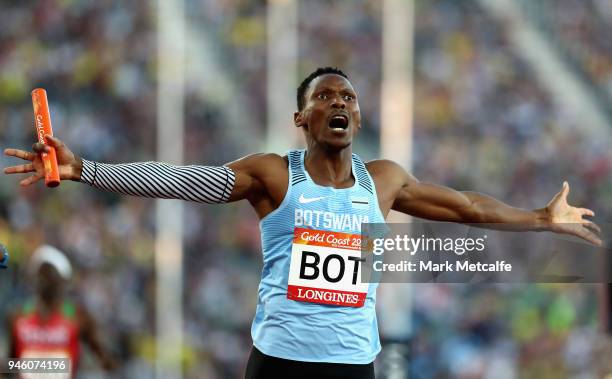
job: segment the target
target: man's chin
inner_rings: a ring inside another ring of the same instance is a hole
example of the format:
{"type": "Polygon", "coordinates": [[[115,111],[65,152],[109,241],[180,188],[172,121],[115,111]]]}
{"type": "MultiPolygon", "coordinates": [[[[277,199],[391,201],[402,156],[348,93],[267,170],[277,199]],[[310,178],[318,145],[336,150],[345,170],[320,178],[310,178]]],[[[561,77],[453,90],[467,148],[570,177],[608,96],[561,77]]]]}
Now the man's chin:
{"type": "Polygon", "coordinates": [[[343,150],[351,146],[352,142],[352,140],[351,139],[345,140],[329,139],[331,140],[326,140],[325,143],[326,150],[334,152],[343,150]]]}

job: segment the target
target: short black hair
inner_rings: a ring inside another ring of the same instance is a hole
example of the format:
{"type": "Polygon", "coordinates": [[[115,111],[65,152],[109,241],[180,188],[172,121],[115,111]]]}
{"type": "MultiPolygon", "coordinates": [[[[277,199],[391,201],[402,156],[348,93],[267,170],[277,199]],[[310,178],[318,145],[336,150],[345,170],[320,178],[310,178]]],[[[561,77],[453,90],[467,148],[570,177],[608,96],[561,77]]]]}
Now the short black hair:
{"type": "Polygon", "coordinates": [[[314,72],[310,73],[302,82],[297,89],[297,103],[298,111],[302,110],[305,104],[305,94],[311,81],[320,76],[328,74],[335,74],[343,77],[348,79],[348,76],[342,71],[336,67],[331,67],[321,67],[317,68],[314,72]]]}

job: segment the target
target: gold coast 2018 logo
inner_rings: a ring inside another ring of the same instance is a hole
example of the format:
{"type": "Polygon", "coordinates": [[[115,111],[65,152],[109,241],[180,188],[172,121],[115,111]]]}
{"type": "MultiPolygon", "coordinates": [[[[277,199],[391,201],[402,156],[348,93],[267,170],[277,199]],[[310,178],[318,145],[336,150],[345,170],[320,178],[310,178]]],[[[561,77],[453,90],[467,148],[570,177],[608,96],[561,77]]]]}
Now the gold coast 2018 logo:
{"type": "Polygon", "coordinates": [[[35,122],[37,131],[37,135],[39,142],[44,143],[44,119],[41,113],[41,109],[40,98],[38,94],[34,92],[33,97],[33,105],[35,117],[35,122]]]}

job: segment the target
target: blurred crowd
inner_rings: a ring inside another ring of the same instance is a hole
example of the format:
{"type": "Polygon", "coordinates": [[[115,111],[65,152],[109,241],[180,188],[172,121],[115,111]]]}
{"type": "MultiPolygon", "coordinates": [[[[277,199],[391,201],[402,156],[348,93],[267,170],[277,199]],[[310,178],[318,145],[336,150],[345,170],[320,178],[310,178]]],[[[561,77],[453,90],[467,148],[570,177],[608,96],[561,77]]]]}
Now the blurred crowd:
{"type": "MultiPolygon", "coordinates": [[[[473,1],[416,1],[415,60],[414,175],[421,180],[444,184],[460,190],[477,190],[523,208],[542,208],[566,179],[571,184],[570,202],[596,210],[598,222],[612,218],[612,149],[586,134],[571,109],[559,109],[508,39],[506,27],[493,19],[473,1]]],[[[55,134],[81,157],[108,162],[142,161],[155,159],[156,91],[156,16],[154,4],[144,1],[46,1],[2,2],[0,14],[0,137],[3,146],[28,148],[35,140],[29,91],[40,86],[48,90],[55,134]]],[[[122,366],[114,377],[153,378],[155,343],[154,201],[100,192],[78,183],[63,183],[59,189],[19,188],[18,178],[6,177],[0,183],[0,240],[11,251],[11,269],[0,274],[0,317],[28,298],[32,289],[24,264],[37,245],[47,242],[66,251],[77,270],[70,293],[92,311],[122,366]]],[[[597,286],[578,285],[419,285],[411,309],[415,329],[410,358],[406,363],[414,378],[597,378],[597,286]]],[[[257,218],[247,205],[208,206],[185,203],[184,323],[185,343],[182,355],[187,378],[239,378],[250,350],[250,325],[255,309],[261,262],[257,218]]],[[[265,130],[266,10],[264,1],[222,1],[186,1],[189,30],[210,37],[223,74],[232,81],[227,88],[199,88],[197,78],[187,78],[185,163],[218,165],[254,151],[228,131],[228,108],[236,108],[250,124],[238,126],[253,138],[252,147],[261,143],[265,130]],[[242,96],[238,108],[235,94],[225,94],[229,87],[242,96]]],[[[334,65],[346,71],[359,94],[364,127],[360,145],[374,145],[379,132],[381,63],[381,2],[372,0],[340,1],[299,1],[299,78],[319,66],[334,65]]],[[[584,64],[594,81],[610,89],[612,51],[605,33],[593,28],[609,26],[611,18],[592,7],[606,8],[606,1],[584,2],[565,0],[558,5],[560,29],[575,21],[589,24],[567,40],[567,49],[589,49],[581,56],[596,59],[598,64],[584,64]],[[596,13],[602,24],[585,22],[596,13]]],[[[98,367],[86,356],[80,378],[99,377],[98,367]]],[[[0,356],[5,356],[6,329],[0,332],[0,356]]],[[[0,160],[3,168],[17,162],[4,156],[0,160]]]]}
{"type": "Polygon", "coordinates": [[[612,49],[612,43],[606,36],[607,32],[612,26],[612,2],[605,0],[590,0],[586,1],[574,0],[547,0],[533,1],[523,0],[523,4],[527,13],[540,29],[544,31],[549,39],[554,42],[578,72],[586,79],[587,83],[599,90],[603,97],[602,101],[609,107],[612,103],[612,57],[610,53],[612,49]]]}
{"type": "MultiPolygon", "coordinates": [[[[560,109],[509,40],[507,26],[499,23],[473,2],[417,2],[415,68],[415,156],[414,173],[419,179],[445,184],[460,190],[476,189],[518,206],[532,209],[544,206],[565,179],[571,184],[570,201],[596,210],[600,223],[612,216],[612,153],[608,145],[592,138],[583,129],[580,121],[571,109],[560,109]]],[[[600,378],[601,360],[597,348],[601,340],[597,333],[597,286],[569,285],[428,286],[421,284],[423,291],[415,290],[413,375],[417,378],[445,377],[472,378],[600,378]]],[[[581,2],[567,2],[556,3],[557,10],[571,3],[589,17],[589,8],[581,2]]]]}

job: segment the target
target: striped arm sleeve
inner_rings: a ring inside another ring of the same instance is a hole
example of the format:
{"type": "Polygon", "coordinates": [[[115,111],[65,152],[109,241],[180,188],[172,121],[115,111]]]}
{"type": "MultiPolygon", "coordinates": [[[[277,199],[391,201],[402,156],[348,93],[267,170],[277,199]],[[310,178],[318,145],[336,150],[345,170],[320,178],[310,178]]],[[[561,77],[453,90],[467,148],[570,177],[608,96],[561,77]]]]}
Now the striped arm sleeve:
{"type": "Polygon", "coordinates": [[[235,174],[230,168],[223,166],[201,166],[197,165],[183,166],[177,166],[159,162],[144,162],[120,164],[107,164],[83,159],[83,164],[80,181],[96,188],[128,195],[153,198],[176,199],[205,203],[224,203],[228,201],[235,183],[235,174]]]}

